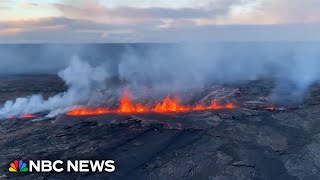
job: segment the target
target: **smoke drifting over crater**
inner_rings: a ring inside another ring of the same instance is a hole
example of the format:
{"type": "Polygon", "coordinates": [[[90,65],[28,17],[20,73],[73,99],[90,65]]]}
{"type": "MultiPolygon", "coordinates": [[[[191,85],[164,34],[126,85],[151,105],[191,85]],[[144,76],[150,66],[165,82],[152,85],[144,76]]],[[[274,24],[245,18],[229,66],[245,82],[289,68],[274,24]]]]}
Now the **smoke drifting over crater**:
{"type": "Polygon", "coordinates": [[[0,116],[15,115],[71,107],[75,105],[87,103],[96,97],[97,91],[103,91],[110,86],[107,79],[114,78],[126,83],[126,86],[133,89],[152,88],[155,94],[160,93],[178,92],[187,90],[200,89],[210,83],[235,83],[266,78],[275,80],[275,88],[270,92],[271,102],[282,104],[301,103],[310,86],[320,80],[320,56],[319,52],[320,44],[312,43],[222,43],[220,44],[193,45],[171,44],[113,44],[63,45],[4,45],[0,46],[1,55],[0,70],[5,73],[13,74],[22,73],[57,73],[58,69],[63,69],[58,74],[69,87],[67,92],[45,99],[40,95],[34,95],[24,98],[19,98],[14,101],[7,101],[0,110],[0,116]],[[27,69],[22,67],[27,65],[27,69]]]}
{"type": "Polygon", "coordinates": [[[14,101],[8,100],[0,110],[0,117],[13,116],[29,113],[35,113],[43,111],[53,111],[62,110],[62,111],[66,108],[85,103],[94,97],[94,92],[99,89],[103,89],[105,84],[104,82],[108,76],[108,75],[104,68],[98,67],[93,68],[86,62],[81,61],[77,57],[73,57],[68,67],[58,73],[59,77],[62,78],[69,87],[67,91],[45,99],[40,95],[33,95],[29,97],[24,97],[18,98],[14,101]]]}
{"type": "Polygon", "coordinates": [[[119,65],[119,76],[127,80],[136,86],[143,84],[150,84],[160,91],[177,91],[201,88],[209,83],[236,83],[253,80],[264,79],[274,79],[275,83],[275,87],[270,96],[270,100],[277,104],[283,104],[302,103],[304,97],[308,91],[309,87],[320,80],[320,63],[319,44],[302,44],[270,43],[261,44],[257,43],[247,43],[233,44],[198,45],[176,45],[166,49],[152,49],[146,52],[143,56],[136,50],[132,48],[125,53],[122,60],[119,65]]]}

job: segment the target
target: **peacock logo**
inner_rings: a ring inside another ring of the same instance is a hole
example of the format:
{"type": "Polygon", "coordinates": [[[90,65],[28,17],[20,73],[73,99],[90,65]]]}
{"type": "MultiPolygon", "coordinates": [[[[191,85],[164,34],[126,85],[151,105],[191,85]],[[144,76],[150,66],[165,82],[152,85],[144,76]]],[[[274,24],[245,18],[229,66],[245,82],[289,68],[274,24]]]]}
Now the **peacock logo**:
{"type": "Polygon", "coordinates": [[[14,160],[14,162],[10,163],[9,172],[28,172],[28,168],[26,163],[23,162],[23,160],[14,160]]]}

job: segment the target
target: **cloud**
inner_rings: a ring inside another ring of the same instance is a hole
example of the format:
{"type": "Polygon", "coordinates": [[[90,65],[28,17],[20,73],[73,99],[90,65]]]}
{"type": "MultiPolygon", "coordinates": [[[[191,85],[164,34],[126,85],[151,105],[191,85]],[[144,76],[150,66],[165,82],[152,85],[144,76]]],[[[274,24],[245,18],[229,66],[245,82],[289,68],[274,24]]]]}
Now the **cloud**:
{"type": "MultiPolygon", "coordinates": [[[[102,41],[114,42],[113,37],[116,35],[120,36],[123,35],[123,40],[126,40],[125,36],[130,34],[131,29],[139,29],[139,27],[132,25],[119,25],[103,23],[99,23],[91,21],[78,19],[60,18],[39,18],[41,19],[34,20],[12,21],[0,22],[0,41],[3,42],[80,42],[104,42],[102,41]]],[[[117,36],[115,39],[120,40],[117,36]]]]}
{"type": "Polygon", "coordinates": [[[318,33],[320,30],[320,23],[316,23],[314,24],[301,24],[279,25],[221,25],[217,26],[213,25],[203,26],[185,26],[177,28],[169,28],[161,30],[157,30],[152,32],[149,31],[137,33],[136,36],[141,42],[190,42],[188,43],[197,42],[251,42],[255,41],[262,42],[294,42],[313,41],[315,42],[320,41],[320,34],[318,33]]]}
{"type": "Polygon", "coordinates": [[[0,12],[1,10],[5,10],[9,9],[9,2],[11,1],[7,0],[3,0],[1,1],[0,2],[0,12]]]}
{"type": "Polygon", "coordinates": [[[19,2],[18,6],[20,6],[22,8],[26,9],[35,7],[39,5],[40,4],[35,3],[21,2],[19,2]]]}
{"type": "Polygon", "coordinates": [[[70,42],[77,43],[114,42],[202,42],[237,41],[320,41],[320,23],[307,24],[269,25],[215,25],[199,26],[190,20],[162,22],[163,26],[159,26],[161,22],[155,21],[144,22],[146,24],[118,24],[94,22],[89,20],[62,18],[42,18],[44,19],[21,21],[0,22],[0,42],[70,42]]]}
{"type": "Polygon", "coordinates": [[[151,7],[143,7],[121,6],[113,8],[109,8],[93,0],[94,1],[84,1],[81,3],[74,4],[58,3],[55,4],[56,8],[61,11],[64,16],[71,18],[76,18],[85,19],[89,18],[97,21],[114,22],[126,22],[139,22],[152,19],[154,20],[165,19],[185,19],[208,18],[213,18],[224,15],[228,14],[230,8],[234,5],[240,4],[243,2],[240,0],[217,0],[209,1],[210,3],[205,7],[185,7],[179,8],[159,7],[155,6],[151,7]]]}
{"type": "Polygon", "coordinates": [[[124,6],[125,0],[121,2],[119,6],[107,7],[107,4],[102,4],[95,0],[89,1],[87,0],[77,4],[73,3],[57,3],[53,5],[66,17],[78,19],[88,19],[101,22],[124,23],[134,23],[152,20],[177,20],[192,20],[196,22],[200,25],[223,24],[280,24],[297,23],[320,22],[320,11],[318,11],[318,7],[320,7],[320,0],[307,0],[303,1],[297,0],[207,0],[200,3],[189,0],[188,5],[182,2],[170,3],[161,3],[146,1],[149,6],[144,6],[140,3],[132,2],[127,2],[128,6],[124,6]],[[180,4],[180,6],[172,7],[173,4],[180,4]]]}
{"type": "MultiPolygon", "coordinates": [[[[159,2],[145,0],[146,5],[140,4],[142,2],[122,0],[121,2],[115,1],[113,5],[109,7],[106,1],[90,0],[85,0],[75,3],[71,0],[65,0],[58,3],[46,4],[50,9],[59,12],[56,17],[36,18],[24,20],[12,20],[0,21],[0,41],[3,42],[187,42],[238,41],[315,41],[319,40],[319,33],[320,11],[316,8],[320,6],[320,0],[305,0],[303,3],[299,0],[207,0],[199,2],[194,0],[163,1],[159,2]]],[[[1,1],[0,5],[8,5],[8,1],[1,1]]],[[[31,6],[34,4],[22,3],[23,5],[31,6]]],[[[46,7],[43,3],[41,7],[46,7]]]]}
{"type": "Polygon", "coordinates": [[[0,27],[14,27],[21,28],[26,30],[31,29],[37,29],[45,27],[56,26],[65,26],[66,28],[73,29],[102,29],[106,30],[117,26],[109,24],[98,23],[91,21],[78,19],[60,18],[38,18],[40,19],[32,20],[12,21],[10,21],[4,22],[0,24],[0,27]]]}
{"type": "MultiPolygon", "coordinates": [[[[298,0],[259,0],[255,1],[251,1],[246,8],[239,6],[233,9],[228,17],[223,18],[219,22],[219,24],[276,24],[309,23],[320,22],[320,12],[317,7],[320,7],[320,1],[316,0],[306,0],[302,1],[298,0]]],[[[218,23],[215,21],[208,21],[203,24],[213,24],[218,23]]]]}
{"type": "Polygon", "coordinates": [[[262,13],[266,18],[271,19],[276,23],[288,23],[307,22],[311,22],[320,21],[320,13],[319,9],[320,5],[320,1],[318,0],[303,0],[305,1],[297,0],[262,0],[260,4],[259,8],[262,13]]]}

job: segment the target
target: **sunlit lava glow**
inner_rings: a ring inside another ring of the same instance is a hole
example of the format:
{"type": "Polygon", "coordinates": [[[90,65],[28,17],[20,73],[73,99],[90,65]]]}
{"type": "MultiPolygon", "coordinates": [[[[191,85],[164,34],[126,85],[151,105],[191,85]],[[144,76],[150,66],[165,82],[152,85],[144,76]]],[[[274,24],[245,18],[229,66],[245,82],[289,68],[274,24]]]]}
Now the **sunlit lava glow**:
{"type": "Polygon", "coordinates": [[[154,107],[149,107],[144,105],[140,103],[133,103],[129,96],[129,92],[125,89],[120,99],[120,103],[118,109],[98,108],[93,109],[85,107],[76,107],[72,110],[66,113],[67,115],[72,116],[84,116],[99,115],[111,113],[127,114],[130,113],[134,114],[135,113],[146,113],[150,112],[163,113],[186,112],[193,111],[214,110],[221,109],[234,109],[235,105],[231,103],[224,105],[220,105],[213,99],[209,105],[205,105],[201,103],[197,103],[194,105],[182,105],[179,101],[177,97],[170,97],[169,95],[164,98],[163,101],[155,103],[154,107]]]}

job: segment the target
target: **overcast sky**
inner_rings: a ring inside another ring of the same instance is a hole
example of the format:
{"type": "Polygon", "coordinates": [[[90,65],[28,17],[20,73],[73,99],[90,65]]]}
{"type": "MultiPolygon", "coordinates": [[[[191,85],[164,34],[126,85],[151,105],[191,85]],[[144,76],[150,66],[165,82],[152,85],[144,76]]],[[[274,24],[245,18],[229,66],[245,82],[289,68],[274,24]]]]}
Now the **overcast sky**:
{"type": "Polygon", "coordinates": [[[5,43],[61,42],[82,43],[91,42],[190,42],[245,41],[320,41],[320,0],[161,0],[157,1],[153,0],[0,0],[0,42],[5,43]]]}

